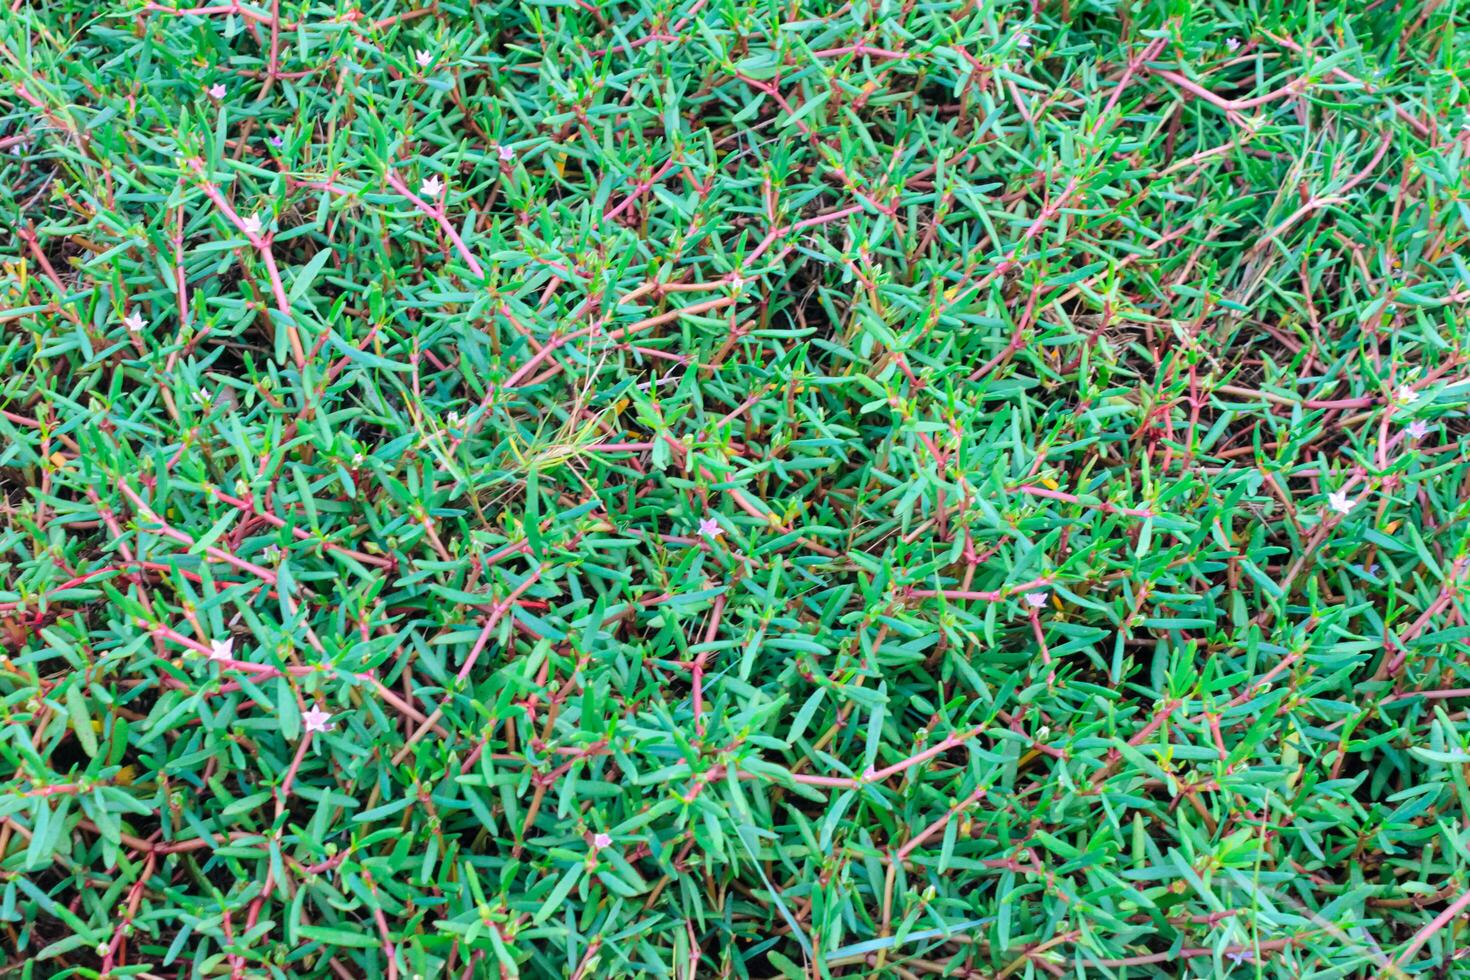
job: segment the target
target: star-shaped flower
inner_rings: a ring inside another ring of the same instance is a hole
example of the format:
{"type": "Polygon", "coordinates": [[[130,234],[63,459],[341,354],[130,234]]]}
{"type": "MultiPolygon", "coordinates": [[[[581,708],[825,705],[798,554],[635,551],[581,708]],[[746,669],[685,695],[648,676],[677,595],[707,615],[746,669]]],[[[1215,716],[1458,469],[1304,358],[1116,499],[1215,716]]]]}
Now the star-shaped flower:
{"type": "Polygon", "coordinates": [[[743,288],[745,281],[738,272],[732,272],[727,280],[729,285],[732,290],[738,291],[743,288]]]}
{"type": "Polygon", "coordinates": [[[364,454],[360,452],[354,454],[352,461],[353,467],[361,467],[365,462],[366,458],[364,454]]]}
{"type": "Polygon", "coordinates": [[[232,659],[233,639],[228,637],[224,639],[214,639],[210,641],[209,660],[217,662],[225,662],[232,659]]]}
{"type": "Polygon", "coordinates": [[[610,835],[600,832],[594,835],[593,842],[594,849],[602,849],[611,846],[613,841],[610,835]]]}
{"type": "Polygon", "coordinates": [[[310,709],[303,713],[302,717],[306,733],[326,733],[329,729],[329,725],[332,715],[314,705],[310,709]]]}
{"type": "Polygon", "coordinates": [[[723,534],[723,530],[715,518],[711,517],[707,517],[700,520],[698,531],[699,534],[713,540],[723,534]]]}
{"type": "Polygon", "coordinates": [[[417,50],[414,55],[415,61],[420,68],[427,68],[433,62],[433,53],[427,50],[417,50]]]}
{"type": "Polygon", "coordinates": [[[1428,422],[1420,419],[1416,419],[1407,426],[1407,432],[1410,437],[1416,441],[1422,439],[1427,435],[1429,428],[1428,422]]]}
{"type": "Polygon", "coordinates": [[[134,309],[122,321],[124,325],[129,332],[136,333],[142,332],[146,325],[141,313],[134,309]]]}
{"type": "Polygon", "coordinates": [[[199,388],[194,394],[194,399],[203,405],[207,405],[210,401],[212,396],[209,391],[203,388],[199,388]]]}
{"type": "Polygon", "coordinates": [[[1042,592],[1031,592],[1025,594],[1024,598],[1026,602],[1030,607],[1038,609],[1043,607],[1046,603],[1046,594],[1042,592]]]}
{"type": "Polygon", "coordinates": [[[1017,42],[1018,46],[1022,48],[1028,48],[1032,46],[1031,38],[1026,34],[1022,34],[1018,37],[1017,42]]]}
{"type": "Polygon", "coordinates": [[[419,189],[419,194],[429,197],[437,197],[442,193],[444,186],[440,179],[437,175],[431,175],[423,180],[419,189]]]}
{"type": "Polygon", "coordinates": [[[1411,405],[1418,401],[1420,396],[1418,392],[1408,385],[1401,385],[1397,390],[1395,396],[1395,401],[1399,404],[1405,406],[1411,405]]]}
{"type": "Polygon", "coordinates": [[[1232,52],[1236,51],[1240,46],[1241,42],[1237,37],[1231,36],[1225,40],[1225,45],[1228,50],[1232,52]]]}
{"type": "Polygon", "coordinates": [[[246,234],[250,236],[258,236],[262,234],[263,230],[263,223],[257,214],[252,214],[242,220],[242,227],[246,234]]]}
{"type": "Polygon", "coordinates": [[[279,149],[283,147],[283,138],[279,135],[274,135],[268,138],[268,143],[273,147],[279,149]]]}
{"type": "Polygon", "coordinates": [[[513,160],[516,155],[514,148],[505,144],[500,144],[497,151],[500,160],[508,162],[513,160]]]}
{"type": "Polygon", "coordinates": [[[1329,492],[1328,497],[1329,507],[1334,511],[1340,514],[1346,515],[1352,510],[1354,503],[1350,500],[1346,491],[1329,492]]]}
{"type": "Polygon", "coordinates": [[[216,82],[207,89],[209,96],[217,100],[224,98],[227,93],[226,86],[222,83],[216,82]]]}
{"type": "Polygon", "coordinates": [[[282,550],[279,546],[272,544],[263,549],[262,554],[263,560],[271,564],[278,563],[282,556],[282,550]]]}

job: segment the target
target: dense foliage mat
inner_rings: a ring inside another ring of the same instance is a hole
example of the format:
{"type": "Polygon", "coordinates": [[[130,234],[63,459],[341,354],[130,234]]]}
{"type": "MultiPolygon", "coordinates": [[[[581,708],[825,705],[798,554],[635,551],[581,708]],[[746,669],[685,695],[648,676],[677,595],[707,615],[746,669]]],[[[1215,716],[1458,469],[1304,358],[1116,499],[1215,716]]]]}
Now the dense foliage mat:
{"type": "Polygon", "coordinates": [[[7,977],[918,977],[1443,975],[1465,948],[1470,898],[1466,307],[1470,294],[1464,3],[1244,4],[830,0],[202,1],[14,0],[0,17],[0,482],[0,939],[7,977]]]}

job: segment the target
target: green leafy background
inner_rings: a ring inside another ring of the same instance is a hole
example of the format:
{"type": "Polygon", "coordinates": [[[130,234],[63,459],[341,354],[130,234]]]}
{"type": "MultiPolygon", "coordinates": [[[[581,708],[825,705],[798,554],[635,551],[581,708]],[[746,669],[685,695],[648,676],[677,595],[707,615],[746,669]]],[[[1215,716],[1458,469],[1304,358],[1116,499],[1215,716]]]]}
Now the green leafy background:
{"type": "Polygon", "coordinates": [[[1190,3],[723,0],[216,3],[17,1],[0,14],[0,574],[0,975],[34,977],[1352,976],[1447,970],[1466,940],[1467,868],[1466,454],[1467,146],[1463,4],[1190,3]]]}

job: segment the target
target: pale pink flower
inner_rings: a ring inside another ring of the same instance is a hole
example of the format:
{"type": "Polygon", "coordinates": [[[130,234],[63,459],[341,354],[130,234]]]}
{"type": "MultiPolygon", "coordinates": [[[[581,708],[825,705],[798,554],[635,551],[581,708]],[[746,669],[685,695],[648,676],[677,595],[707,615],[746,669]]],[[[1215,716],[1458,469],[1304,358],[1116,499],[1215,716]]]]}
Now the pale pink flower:
{"type": "Polygon", "coordinates": [[[1024,595],[1025,602],[1031,607],[1038,609],[1043,607],[1046,603],[1046,594],[1042,592],[1031,592],[1024,595]]]}
{"type": "Polygon", "coordinates": [[[146,324],[141,314],[135,309],[122,320],[124,325],[129,332],[136,333],[142,332],[146,324]]]}
{"type": "Polygon", "coordinates": [[[732,272],[727,281],[732,289],[738,291],[743,288],[745,281],[741,275],[737,272],[732,272]]]}
{"type": "Polygon", "coordinates": [[[712,540],[722,535],[723,531],[718,522],[713,517],[708,517],[701,520],[699,525],[698,533],[712,540]]]}
{"type": "Polygon", "coordinates": [[[613,842],[611,836],[605,833],[600,832],[594,835],[593,842],[594,848],[601,849],[609,847],[613,842]]]}
{"type": "Polygon", "coordinates": [[[1026,34],[1021,34],[1017,39],[1018,46],[1022,48],[1030,48],[1032,43],[1031,38],[1026,34]]]}
{"type": "Polygon", "coordinates": [[[1407,426],[1407,432],[1410,437],[1415,440],[1421,440],[1427,435],[1429,428],[1428,422],[1422,420],[1416,419],[1407,426]]]}
{"type": "Polygon", "coordinates": [[[1345,515],[1351,511],[1355,503],[1350,500],[1346,491],[1329,492],[1328,497],[1329,507],[1334,511],[1340,514],[1345,515]]]}
{"type": "Polygon", "coordinates": [[[1228,50],[1232,52],[1236,51],[1240,47],[1241,41],[1236,37],[1233,36],[1226,39],[1225,45],[1228,50]]]}
{"type": "Polygon", "coordinates": [[[322,710],[318,706],[314,706],[302,714],[306,734],[315,732],[322,733],[328,732],[332,715],[322,710]]]}
{"type": "Polygon", "coordinates": [[[208,405],[212,397],[209,391],[203,388],[199,388],[194,394],[195,399],[202,405],[208,405]]]}
{"type": "Polygon", "coordinates": [[[217,100],[223,99],[227,93],[226,86],[222,83],[217,82],[210,86],[207,91],[210,96],[217,100]]]}
{"type": "Polygon", "coordinates": [[[419,194],[429,197],[437,197],[442,193],[444,186],[440,179],[437,175],[431,175],[423,180],[419,189],[419,194]]]}
{"type": "Polygon", "coordinates": [[[209,660],[223,663],[232,659],[233,638],[226,638],[222,640],[216,639],[210,641],[210,647],[209,660]]]}
{"type": "Polygon", "coordinates": [[[242,228],[247,235],[252,237],[261,235],[263,231],[263,223],[257,214],[252,214],[242,220],[242,228]]]}
{"type": "Polygon", "coordinates": [[[514,148],[505,144],[498,145],[498,153],[500,160],[508,162],[514,159],[516,154],[514,148]]]}
{"type": "Polygon", "coordinates": [[[279,149],[283,147],[283,138],[279,135],[273,135],[267,140],[272,147],[279,149]]]}
{"type": "Polygon", "coordinates": [[[1395,396],[1395,401],[1399,404],[1405,406],[1411,405],[1418,401],[1420,396],[1418,392],[1408,385],[1401,385],[1397,390],[1395,396]]]}
{"type": "Polygon", "coordinates": [[[427,68],[433,62],[433,53],[427,50],[417,50],[414,55],[415,61],[420,68],[427,68]]]}

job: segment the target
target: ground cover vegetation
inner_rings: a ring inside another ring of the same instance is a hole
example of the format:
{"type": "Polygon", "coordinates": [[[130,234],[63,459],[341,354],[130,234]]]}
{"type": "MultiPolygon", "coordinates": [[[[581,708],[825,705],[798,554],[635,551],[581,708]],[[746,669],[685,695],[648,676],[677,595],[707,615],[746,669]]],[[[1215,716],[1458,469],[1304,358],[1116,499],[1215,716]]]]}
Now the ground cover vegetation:
{"type": "Polygon", "coordinates": [[[0,15],[0,925],[1,977],[1048,977],[1453,975],[1470,908],[1466,551],[1467,13],[1459,2],[1252,3],[918,0],[570,0],[404,3],[381,0],[13,0],[0,15]]]}

